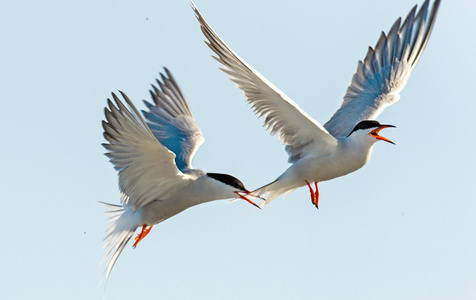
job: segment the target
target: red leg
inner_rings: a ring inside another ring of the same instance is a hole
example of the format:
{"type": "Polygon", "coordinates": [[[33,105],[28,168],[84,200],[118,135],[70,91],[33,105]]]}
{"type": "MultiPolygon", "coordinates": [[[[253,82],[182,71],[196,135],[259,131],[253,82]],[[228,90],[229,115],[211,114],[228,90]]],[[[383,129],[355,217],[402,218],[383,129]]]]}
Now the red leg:
{"type": "Polygon", "coordinates": [[[136,237],[135,240],[136,241],[133,245],[133,248],[135,248],[141,240],[145,238],[149,233],[153,226],[153,225],[148,227],[147,229],[147,225],[143,225],[142,230],[136,237]]]}
{"type": "Polygon", "coordinates": [[[315,192],[312,188],[310,184],[306,179],[305,181],[306,183],[309,188],[311,194],[311,198],[312,204],[316,206],[317,210],[318,209],[319,193],[318,187],[318,183],[317,182],[313,182],[315,183],[315,192]]]}
{"type": "Polygon", "coordinates": [[[318,205],[319,199],[319,193],[318,186],[318,182],[314,182],[315,184],[315,203],[314,203],[317,209],[319,209],[318,205]]]}

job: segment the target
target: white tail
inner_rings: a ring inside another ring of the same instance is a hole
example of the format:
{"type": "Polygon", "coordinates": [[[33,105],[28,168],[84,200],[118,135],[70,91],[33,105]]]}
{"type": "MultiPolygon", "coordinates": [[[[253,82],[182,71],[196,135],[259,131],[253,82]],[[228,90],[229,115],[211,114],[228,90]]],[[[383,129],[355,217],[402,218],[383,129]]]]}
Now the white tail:
{"type": "MultiPolygon", "coordinates": [[[[297,188],[288,189],[282,182],[279,178],[272,182],[255,190],[252,191],[250,195],[258,196],[263,201],[259,203],[259,207],[261,208],[268,204],[273,200],[280,196],[281,194],[286,193],[283,198],[286,198],[290,194],[296,190],[297,188]]],[[[241,198],[236,198],[227,202],[229,203],[241,200],[241,198]]]]}
{"type": "Polygon", "coordinates": [[[283,184],[283,180],[281,179],[282,175],[274,181],[251,192],[261,197],[263,197],[267,199],[265,200],[258,205],[262,207],[266,205],[266,204],[270,204],[274,199],[278,198],[281,194],[286,193],[283,198],[286,198],[290,194],[296,190],[296,188],[289,189],[286,185],[287,184],[283,184]]]}
{"type": "Polygon", "coordinates": [[[263,197],[267,200],[262,201],[258,206],[262,207],[267,204],[268,204],[273,200],[280,196],[281,194],[286,193],[284,197],[282,198],[285,198],[294,191],[296,190],[296,188],[290,189],[289,189],[284,185],[283,185],[281,179],[280,181],[281,176],[279,178],[272,182],[253,191],[252,193],[253,193],[261,197],[263,197]]]}
{"type": "Polygon", "coordinates": [[[104,261],[112,252],[112,255],[109,259],[105,272],[106,272],[106,282],[113,267],[119,256],[130,239],[138,226],[136,217],[133,211],[123,207],[122,205],[116,205],[100,202],[110,210],[105,213],[110,215],[108,228],[107,232],[106,241],[104,248],[110,247],[103,260],[104,261]]]}

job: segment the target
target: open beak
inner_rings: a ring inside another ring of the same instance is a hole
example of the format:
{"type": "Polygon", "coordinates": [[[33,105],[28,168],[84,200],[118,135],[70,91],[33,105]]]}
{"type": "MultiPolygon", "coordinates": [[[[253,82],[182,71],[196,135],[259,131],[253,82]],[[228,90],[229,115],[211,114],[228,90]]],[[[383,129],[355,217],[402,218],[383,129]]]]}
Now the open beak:
{"type": "Polygon", "coordinates": [[[389,125],[381,125],[381,126],[373,130],[369,133],[369,135],[379,140],[382,140],[388,142],[392,144],[396,144],[395,143],[384,137],[379,135],[379,133],[382,129],[387,128],[394,128],[397,126],[389,125]]]}
{"type": "Polygon", "coordinates": [[[243,195],[238,191],[233,192],[238,195],[238,197],[244,200],[253,205],[259,209],[261,209],[262,208],[255,203],[246,197],[246,196],[250,195],[254,197],[259,197],[257,198],[264,199],[258,196],[253,195],[250,191],[243,192],[241,193],[245,193],[243,195]]]}

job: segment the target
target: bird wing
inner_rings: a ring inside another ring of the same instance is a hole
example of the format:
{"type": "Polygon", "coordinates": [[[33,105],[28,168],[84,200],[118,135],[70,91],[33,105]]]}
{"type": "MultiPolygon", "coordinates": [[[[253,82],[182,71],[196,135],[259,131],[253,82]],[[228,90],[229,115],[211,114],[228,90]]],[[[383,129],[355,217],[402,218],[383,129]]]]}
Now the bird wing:
{"type": "Polygon", "coordinates": [[[208,24],[193,3],[191,4],[196,16],[201,25],[201,29],[203,33],[208,40],[207,45],[216,53],[217,57],[212,56],[225,67],[220,70],[231,76],[230,79],[244,92],[247,101],[255,112],[259,117],[264,116],[264,124],[271,134],[278,134],[281,142],[286,145],[286,150],[289,156],[289,162],[293,162],[299,159],[302,153],[311,148],[315,151],[327,146],[336,144],[337,142],[327,131],[324,127],[303,111],[299,106],[265,78],[250,66],[227,46],[208,24]]]}
{"type": "Polygon", "coordinates": [[[384,108],[398,101],[400,97],[400,93],[404,87],[421,56],[430,36],[441,0],[436,0],[429,14],[429,0],[426,0],[416,15],[417,5],[412,8],[402,25],[400,18],[394,23],[387,36],[383,31],[374,49],[370,47],[363,62],[359,61],[358,66],[345,95],[341,106],[324,126],[334,137],[340,137],[347,136],[358,122],[365,120],[374,119],[382,112],[384,108]]]}
{"type": "Polygon", "coordinates": [[[178,170],[174,162],[175,154],[159,143],[137,110],[126,95],[121,92],[129,108],[124,105],[114,93],[112,95],[116,105],[108,98],[109,109],[105,108],[106,121],[102,122],[104,130],[104,137],[109,142],[102,145],[108,150],[106,155],[119,173],[119,185],[123,206],[133,206],[135,211],[154,200],[166,198],[170,193],[184,184],[186,176],[178,170]]]}
{"type": "Polygon", "coordinates": [[[153,85],[150,91],[154,104],[144,101],[150,112],[142,111],[150,129],[159,142],[170,150],[176,154],[175,161],[178,168],[183,172],[192,168],[191,162],[197,150],[203,144],[204,139],[200,129],[176,81],[168,69],[164,68],[166,75],[160,74],[162,81],[157,79],[158,88],[153,85]]]}

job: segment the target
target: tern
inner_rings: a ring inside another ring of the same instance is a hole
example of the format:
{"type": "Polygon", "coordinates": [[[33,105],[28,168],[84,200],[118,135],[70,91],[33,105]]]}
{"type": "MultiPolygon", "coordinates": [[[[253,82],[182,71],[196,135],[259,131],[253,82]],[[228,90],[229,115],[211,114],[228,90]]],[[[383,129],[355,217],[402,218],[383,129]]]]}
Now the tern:
{"type": "Polygon", "coordinates": [[[198,169],[193,169],[191,162],[194,155],[204,139],[191,111],[178,85],[169,70],[164,67],[166,75],[160,74],[162,81],[157,80],[159,88],[152,85],[151,94],[154,104],[144,101],[149,111],[142,111],[148,122],[143,119],[126,94],[120,92],[129,108],[112,92],[115,105],[109,98],[105,113],[106,121],[102,122],[106,143],[102,144],[107,151],[106,155],[118,172],[121,197],[121,205],[102,203],[109,209],[110,221],[107,232],[105,248],[110,247],[105,257],[111,255],[106,268],[106,280],[116,261],[137,228],[142,226],[142,230],[135,239],[134,248],[150,231],[153,226],[195,205],[215,200],[239,197],[258,207],[255,203],[246,197],[250,194],[241,181],[231,175],[218,173],[208,173],[198,169]]]}
{"type": "Polygon", "coordinates": [[[383,31],[374,49],[370,46],[364,60],[359,62],[340,107],[323,126],[305,112],[292,100],[237,55],[212,29],[192,2],[191,5],[200,24],[203,33],[207,39],[206,43],[215,53],[214,58],[225,67],[221,68],[244,94],[248,103],[257,115],[264,118],[264,125],[272,134],[277,134],[288,155],[288,162],[293,164],[275,180],[253,192],[266,198],[259,206],[263,206],[284,193],[289,194],[298,188],[307,185],[310,191],[313,205],[318,208],[319,195],[318,182],[330,180],[358,170],[368,162],[374,145],[378,140],[394,143],[379,134],[382,129],[396,126],[380,124],[375,118],[388,106],[398,101],[400,94],[422,54],[428,41],[435,22],[440,0],[436,0],[429,12],[429,0],[426,0],[418,12],[416,4],[411,10],[403,23],[401,18],[397,19],[386,35],[383,31]]]}

